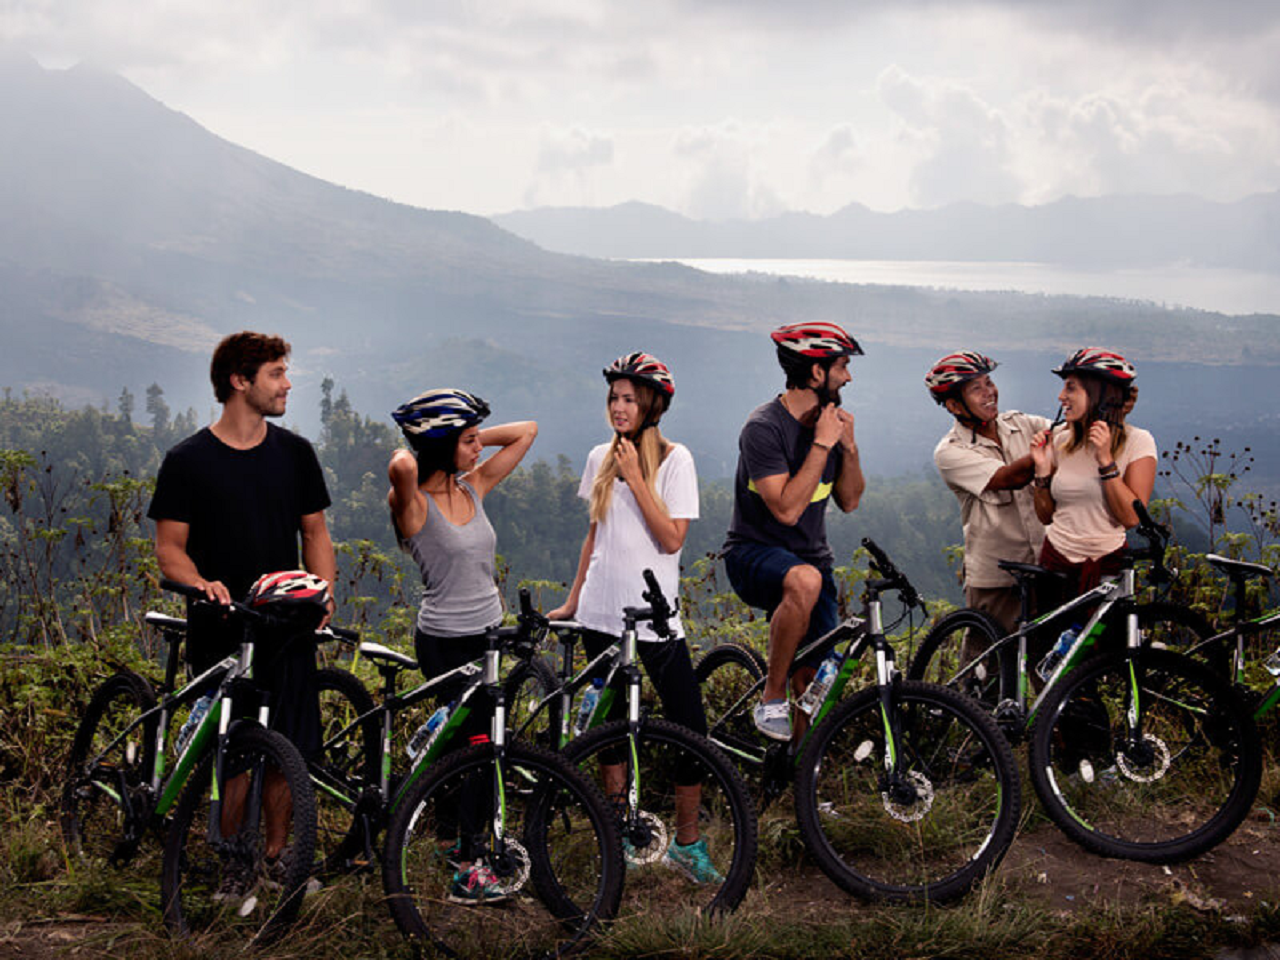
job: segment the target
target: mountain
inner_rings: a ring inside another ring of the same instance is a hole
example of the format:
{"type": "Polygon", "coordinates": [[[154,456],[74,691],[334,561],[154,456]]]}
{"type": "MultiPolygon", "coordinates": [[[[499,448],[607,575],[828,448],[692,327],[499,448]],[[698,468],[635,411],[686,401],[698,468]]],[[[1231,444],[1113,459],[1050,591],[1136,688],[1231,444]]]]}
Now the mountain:
{"type": "Polygon", "coordinates": [[[956,204],[937,209],[879,213],[854,203],[828,216],[791,212],[756,221],[698,222],[658,207],[634,202],[607,208],[545,208],[513,212],[493,217],[496,223],[548,249],[587,256],[644,259],[763,258],[1044,262],[1094,267],[1129,268],[1179,263],[1280,273],[1280,193],[1266,193],[1224,205],[1189,196],[1115,196],[1089,199],[1067,198],[1042,206],[956,204]]]}
{"type": "MultiPolygon", "coordinates": [[[[534,456],[568,455],[576,464],[606,435],[602,370],[617,355],[644,348],[670,363],[677,379],[677,401],[663,427],[692,448],[703,477],[725,477],[733,470],[737,430],[748,412],[782,385],[766,332],[781,323],[810,317],[845,323],[867,349],[846,402],[856,414],[868,469],[881,475],[928,467],[933,444],[946,425],[919,385],[924,369],[940,353],[960,343],[998,355],[1007,404],[1052,414],[1057,385],[1047,368],[1083,342],[1103,342],[1134,355],[1144,378],[1143,406],[1178,435],[1206,424],[1255,444],[1280,431],[1265,408],[1242,401],[1280,366],[1280,334],[1275,317],[1232,317],[1111,299],[968,293],[711,275],[674,264],[619,263],[548,251],[488,220],[463,213],[417,209],[321,181],[219,138],[120,77],[88,66],[54,71],[0,49],[0,387],[48,392],[79,401],[110,403],[127,387],[136,397],[158,382],[171,409],[213,409],[206,371],[210,347],[225,333],[246,327],[282,333],[294,344],[291,421],[308,433],[317,430],[321,379],[331,376],[358,409],[376,417],[427,386],[466,386],[490,400],[497,418],[537,417],[542,427],[534,456]]],[[[635,209],[636,223],[671,224],[673,214],[635,209]]]]}

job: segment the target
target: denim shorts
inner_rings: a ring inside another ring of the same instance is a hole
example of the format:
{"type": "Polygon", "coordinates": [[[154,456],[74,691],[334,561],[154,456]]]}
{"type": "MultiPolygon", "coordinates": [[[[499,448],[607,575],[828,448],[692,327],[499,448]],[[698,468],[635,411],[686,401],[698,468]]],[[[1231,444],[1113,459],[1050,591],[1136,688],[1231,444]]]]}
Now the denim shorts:
{"type": "MultiPolygon", "coordinates": [[[[831,567],[814,564],[781,547],[758,544],[738,543],[724,555],[725,568],[731,584],[741,600],[749,606],[765,610],[769,616],[781,602],[785,575],[795,566],[804,565],[816,566],[822,576],[822,589],[811,613],[808,630],[800,644],[800,648],[834,629],[839,623],[836,587],[831,567]]],[[[820,653],[796,661],[801,664],[815,667],[823,660],[820,653]]]]}

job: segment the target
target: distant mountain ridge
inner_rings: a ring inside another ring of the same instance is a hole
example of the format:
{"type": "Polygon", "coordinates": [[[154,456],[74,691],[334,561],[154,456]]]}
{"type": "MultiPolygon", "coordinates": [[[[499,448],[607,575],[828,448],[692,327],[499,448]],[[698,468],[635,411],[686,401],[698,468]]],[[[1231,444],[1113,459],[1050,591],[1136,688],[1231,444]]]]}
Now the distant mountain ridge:
{"type": "Polygon", "coordinates": [[[1102,342],[1132,354],[1143,373],[1143,407],[1167,422],[1219,425],[1261,448],[1263,436],[1280,435],[1265,405],[1243,407],[1239,398],[1280,367],[1280,328],[1275,317],[1236,317],[1112,299],[946,291],[708,275],[679,265],[621,263],[551,252],[483,218],[457,212],[420,210],[321,181],[226,141],[117,76],[88,67],[54,71],[0,49],[0,387],[46,391],[77,401],[112,403],[124,387],[137,396],[158,382],[173,409],[214,407],[206,370],[211,345],[226,332],[247,328],[280,332],[294,344],[290,422],[315,432],[321,377],[332,376],[357,409],[376,417],[428,386],[466,386],[488,399],[499,419],[535,417],[541,422],[535,457],[567,455],[577,462],[605,436],[601,368],[620,354],[643,348],[663,358],[675,371],[678,398],[662,425],[694,451],[701,476],[722,478],[732,473],[738,428],[748,412],[782,386],[766,331],[789,320],[828,319],[846,324],[867,350],[846,402],[856,413],[868,470],[884,475],[925,466],[945,422],[920,386],[923,371],[938,353],[962,344],[998,355],[1007,405],[1051,414],[1056,386],[1047,369],[1082,343],[1102,342]]]}
{"type": "Polygon", "coordinates": [[[1097,198],[1067,198],[1041,206],[956,204],[937,209],[880,213],[855,203],[827,216],[793,212],[753,221],[700,222],[654,205],[632,202],[606,208],[561,207],[516,211],[491,217],[494,222],[550,250],[586,256],[647,259],[760,258],[974,261],[1023,261],[1120,268],[1182,263],[1280,273],[1280,191],[1223,204],[1188,196],[1112,196],[1097,198]]]}

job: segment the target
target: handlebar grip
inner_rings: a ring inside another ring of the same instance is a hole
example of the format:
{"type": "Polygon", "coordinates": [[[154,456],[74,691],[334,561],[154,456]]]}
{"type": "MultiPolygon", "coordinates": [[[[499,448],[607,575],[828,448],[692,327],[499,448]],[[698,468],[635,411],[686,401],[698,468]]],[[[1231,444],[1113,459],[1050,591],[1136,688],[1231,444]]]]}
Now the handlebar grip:
{"type": "Polygon", "coordinates": [[[869,537],[863,537],[861,542],[871,555],[873,563],[885,578],[891,578],[897,576],[898,572],[883,550],[869,537]]]}
{"type": "Polygon", "coordinates": [[[191,585],[171,580],[163,577],[160,581],[160,587],[164,590],[182,595],[190,599],[197,600],[206,601],[207,597],[204,591],[191,585]]]}
{"type": "Polygon", "coordinates": [[[1135,498],[1132,503],[1132,507],[1139,521],[1139,527],[1159,529],[1159,525],[1154,521],[1147,509],[1140,499],[1135,498]]]}
{"type": "Polygon", "coordinates": [[[350,629],[338,627],[331,624],[325,628],[337,638],[350,643],[355,644],[359,642],[360,638],[360,634],[356,631],[350,629]]]}
{"type": "Polygon", "coordinates": [[[661,588],[652,569],[646,568],[643,572],[643,577],[648,589],[644,597],[647,600],[651,603],[665,603],[665,597],[661,588]]]}

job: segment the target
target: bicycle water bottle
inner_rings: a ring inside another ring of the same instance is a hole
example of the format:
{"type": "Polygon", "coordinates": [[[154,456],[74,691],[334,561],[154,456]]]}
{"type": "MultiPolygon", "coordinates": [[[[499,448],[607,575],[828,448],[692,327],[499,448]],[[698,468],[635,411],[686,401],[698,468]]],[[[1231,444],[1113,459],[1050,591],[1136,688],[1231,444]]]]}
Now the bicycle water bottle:
{"type": "Polygon", "coordinates": [[[585,691],[580,705],[576,722],[574,726],[574,736],[580,735],[586,730],[599,699],[604,685],[604,677],[596,677],[589,688],[585,691]]]}
{"type": "Polygon", "coordinates": [[[1061,633],[1053,648],[1046,654],[1037,667],[1037,673],[1043,680],[1047,680],[1058,666],[1079,636],[1080,627],[1073,624],[1061,633]]]}
{"type": "Polygon", "coordinates": [[[1265,669],[1274,677],[1280,678],[1280,648],[1268,656],[1264,662],[1265,669]]]}
{"type": "Polygon", "coordinates": [[[811,715],[818,707],[825,697],[839,669],[841,659],[836,652],[832,651],[819,667],[812,681],[802,694],[797,703],[798,708],[805,713],[811,715]]]}
{"type": "Polygon", "coordinates": [[[439,708],[418,728],[410,739],[406,747],[406,753],[412,761],[428,748],[450,715],[450,706],[446,705],[439,708]]]}
{"type": "Polygon", "coordinates": [[[195,731],[198,727],[212,704],[212,697],[207,695],[201,697],[194,703],[187,719],[179,731],[176,743],[176,751],[179,756],[183,753],[195,731]]]}

